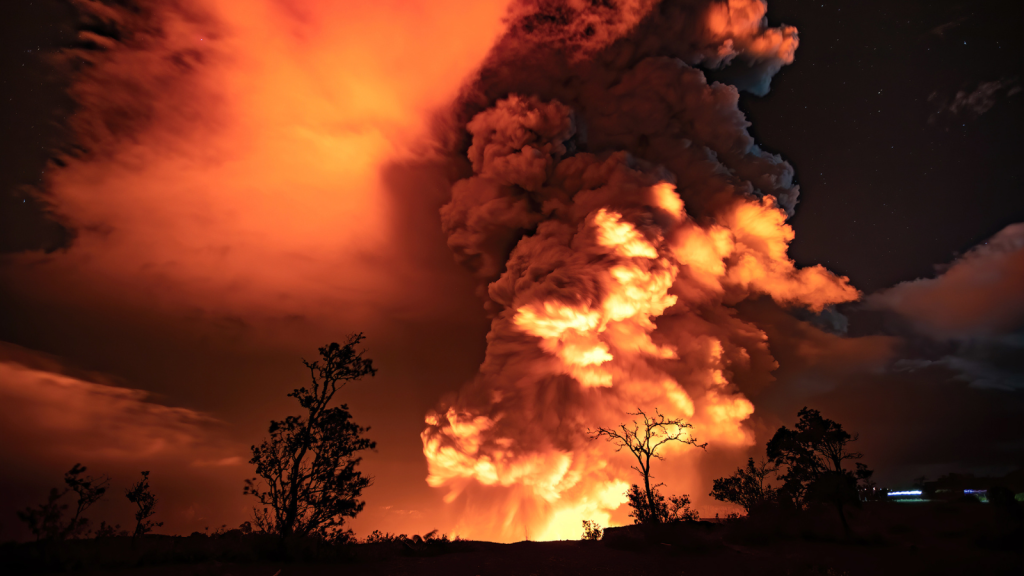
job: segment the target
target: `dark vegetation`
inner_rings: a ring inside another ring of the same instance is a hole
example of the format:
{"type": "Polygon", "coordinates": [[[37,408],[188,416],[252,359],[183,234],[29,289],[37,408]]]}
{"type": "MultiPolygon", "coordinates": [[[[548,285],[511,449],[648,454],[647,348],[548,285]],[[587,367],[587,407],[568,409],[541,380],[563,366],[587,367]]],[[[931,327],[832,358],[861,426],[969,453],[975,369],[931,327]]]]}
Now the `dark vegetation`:
{"type": "Polygon", "coordinates": [[[848,450],[848,444],[857,440],[857,435],[845,431],[841,424],[821,416],[820,412],[806,407],[798,412],[798,422],[793,430],[782,426],[766,444],[766,459],[755,465],[753,458],[748,459],[747,468],[741,468],[731,476],[714,480],[711,496],[719,500],[735,503],[743,507],[748,514],[762,508],[778,507],[786,510],[801,511],[814,504],[828,504],[835,508],[844,529],[850,531],[846,511],[849,506],[859,507],[863,496],[874,493],[870,478],[874,472],[858,461],[864,455],[848,450]],[[781,484],[777,488],[768,484],[768,474],[774,474],[781,484]],[[854,464],[853,470],[848,467],[847,462],[854,464]]]}
{"type": "Polygon", "coordinates": [[[738,468],[735,474],[729,477],[714,479],[711,496],[718,500],[734,503],[742,507],[747,514],[754,510],[769,505],[778,501],[777,491],[768,482],[768,475],[777,472],[778,467],[769,467],[768,462],[762,459],[759,464],[755,464],[754,459],[750,457],[745,468],[738,468]]]}
{"type": "MultiPolygon", "coordinates": [[[[254,522],[260,533],[280,538],[315,536],[325,541],[342,542],[351,538],[351,531],[343,530],[345,519],[355,517],[365,505],[359,499],[362,491],[373,481],[356,469],[361,460],[356,453],[376,447],[374,442],[361,436],[369,430],[354,423],[346,405],[330,406],[338,390],[351,382],[376,373],[371,360],[355,349],[364,339],[364,334],[352,334],[343,344],[333,343],[319,349],[321,359],[314,362],[302,361],[310,374],[310,387],[295,388],[288,396],[296,399],[305,413],[270,422],[270,438],[251,448],[258,478],[246,479],[244,493],[252,495],[263,506],[254,508],[253,522],[245,522],[239,530],[250,534],[254,522]]],[[[52,488],[45,503],[17,512],[18,518],[27,525],[37,541],[58,541],[92,536],[103,538],[129,535],[126,531],[102,522],[94,532],[83,513],[106,494],[110,481],[108,477],[85,476],[86,468],[76,463],[65,475],[63,489],[52,488]],[[64,499],[70,492],[78,496],[73,514],[68,518],[69,505],[64,499]]],[[[149,471],[142,471],[140,480],[125,491],[126,499],[135,506],[136,526],[131,534],[133,542],[164,524],[151,519],[156,513],[157,498],[149,486],[149,471]]]]}
{"type": "Polygon", "coordinates": [[[65,489],[52,488],[46,502],[35,507],[30,507],[17,513],[18,518],[27,525],[37,540],[61,540],[83,536],[89,533],[89,520],[83,516],[84,512],[104,496],[109,484],[109,478],[102,476],[98,478],[83,475],[87,468],[77,462],[64,476],[65,489]],[[64,517],[70,505],[62,502],[64,496],[72,492],[77,496],[77,500],[74,513],[68,520],[64,517]]]}
{"type": "Polygon", "coordinates": [[[373,376],[377,371],[356,347],[365,337],[355,333],[342,345],[333,343],[319,349],[321,360],[314,362],[303,361],[310,374],[310,388],[299,387],[287,395],[297,400],[305,413],[299,416],[288,416],[284,421],[272,421],[269,428],[270,438],[258,446],[252,446],[252,463],[261,479],[253,478],[246,481],[245,493],[253,495],[263,507],[254,509],[254,524],[263,532],[286,537],[315,535],[327,540],[350,539],[351,532],[343,529],[345,519],[355,517],[365,505],[359,500],[362,490],[371,485],[373,479],[363,476],[356,468],[361,460],[355,453],[376,447],[374,442],[361,436],[369,430],[354,423],[347,405],[329,406],[338,389],[367,375],[373,376]]]}
{"type": "Polygon", "coordinates": [[[189,537],[146,535],[133,546],[131,536],[0,545],[0,564],[10,573],[48,573],[79,569],[85,574],[248,575],[258,576],[313,574],[474,576],[481,575],[612,574],[616,575],[645,574],[847,576],[868,575],[1019,574],[1022,565],[1020,503],[1012,501],[1006,507],[967,501],[907,504],[879,501],[848,510],[849,534],[843,528],[832,505],[814,504],[799,512],[779,508],[719,522],[698,521],[606,528],[601,540],[536,543],[498,544],[470,541],[378,535],[363,542],[335,543],[315,537],[281,539],[275,535],[233,530],[212,535],[195,534],[189,537]]]}
{"type": "Polygon", "coordinates": [[[670,496],[668,504],[658,489],[663,483],[651,484],[652,475],[651,470],[652,459],[663,460],[658,451],[663,445],[674,442],[705,448],[707,444],[701,444],[688,432],[693,426],[677,418],[667,418],[659,412],[652,418],[638,408],[637,412],[628,414],[642,419],[633,421],[631,426],[623,423],[617,428],[600,428],[589,433],[593,439],[604,438],[617,446],[616,451],[627,448],[637,460],[639,466],[631,466],[642,478],[644,487],[633,484],[626,494],[632,511],[630,515],[636,524],[655,524],[697,519],[696,513],[689,508],[690,501],[688,495],[670,496]]]}
{"type": "Polygon", "coordinates": [[[155,508],[157,501],[155,495],[151,492],[149,484],[149,471],[142,471],[142,478],[126,491],[126,496],[129,501],[136,506],[135,516],[136,524],[133,534],[133,540],[152,531],[154,528],[162,526],[164,522],[155,522],[149,519],[155,515],[155,508]]]}
{"type": "Polygon", "coordinates": [[[601,539],[603,535],[603,530],[598,523],[589,520],[582,520],[583,528],[583,534],[581,540],[586,541],[596,541],[601,539]]]}
{"type": "Polygon", "coordinates": [[[638,410],[631,425],[591,432],[593,439],[604,438],[635,455],[643,486],[633,483],[627,494],[635,525],[605,528],[585,519],[581,541],[500,544],[452,539],[435,531],[422,536],[373,532],[360,542],[343,523],[364,508],[359,496],[373,481],[358,471],[358,452],[375,446],[362,436],[368,429],[354,424],[346,405],[329,406],[339,387],[377,371],[356,347],[364,338],[360,333],[320,349],[321,361],[305,362],[312,384],[288,394],[299,402],[304,414],[270,423],[270,437],[251,449],[259,477],[246,481],[246,490],[263,506],[238,528],[182,537],[153,534],[158,501],[149,484],[149,472],[124,492],[135,509],[136,526],[132,532],[102,522],[94,530],[85,513],[108,492],[110,478],[85,476],[86,468],[77,463],[64,476],[64,487],[52,489],[45,503],[17,512],[37,541],[0,545],[0,566],[4,573],[169,574],[213,575],[338,574],[614,574],[684,573],[854,576],[858,574],[1019,574],[1024,560],[1024,508],[1014,495],[1024,492],[1024,468],[999,479],[953,474],[917,483],[931,502],[901,503],[890,501],[871,481],[871,472],[848,446],[858,438],[816,411],[804,407],[794,428],[781,427],[766,445],[765,456],[714,482],[711,497],[738,505],[746,514],[701,521],[687,495],[663,497],[650,469],[660,447],[675,441],[704,448],[689,434],[690,424],[657,413],[653,418],[638,410]],[[987,490],[986,505],[971,490],[987,490]]]}

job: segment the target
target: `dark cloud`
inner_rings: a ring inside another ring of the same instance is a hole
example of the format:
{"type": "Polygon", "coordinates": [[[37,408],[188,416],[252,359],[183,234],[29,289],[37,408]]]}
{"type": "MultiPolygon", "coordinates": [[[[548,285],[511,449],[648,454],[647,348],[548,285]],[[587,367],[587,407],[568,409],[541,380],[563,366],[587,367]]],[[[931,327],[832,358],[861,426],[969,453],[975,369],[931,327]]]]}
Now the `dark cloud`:
{"type": "MultiPolygon", "coordinates": [[[[798,410],[810,405],[860,435],[856,449],[864,453],[867,464],[876,470],[876,481],[891,488],[909,488],[914,478],[925,475],[933,478],[950,472],[991,473],[1002,474],[1020,465],[1019,455],[1024,447],[1024,422],[1018,416],[1024,408],[1024,393],[1018,388],[1011,390],[965,385],[962,367],[935,360],[943,353],[934,345],[925,347],[909,332],[840,337],[796,317],[764,299],[739,305],[739,315],[763,327],[778,365],[772,385],[750,392],[761,421],[758,430],[759,444],[750,450],[750,456],[764,455],[764,443],[780,425],[792,426],[798,410]],[[926,349],[932,359],[906,360],[908,355],[922,355],[926,349]]],[[[853,327],[864,320],[862,315],[850,314],[853,327]]],[[[997,364],[987,360],[979,365],[990,372],[997,364]]]]}
{"type": "Polygon", "coordinates": [[[956,378],[977,387],[1008,390],[1024,388],[1024,322],[1024,224],[1012,224],[952,262],[939,268],[939,274],[934,278],[909,281],[871,295],[865,300],[865,308],[872,310],[882,310],[893,316],[892,326],[909,330],[908,337],[919,344],[909,350],[912,354],[893,365],[895,370],[912,371],[931,366],[941,366],[956,374],[956,378]]]}
{"type": "Polygon", "coordinates": [[[975,119],[992,109],[1000,98],[1007,98],[1015,96],[1021,92],[1020,84],[1018,78],[1007,78],[994,81],[983,82],[971,91],[959,90],[951,97],[941,95],[937,92],[932,92],[929,96],[927,101],[932,110],[928,122],[932,124],[960,119],[975,119]]]}
{"type": "Polygon", "coordinates": [[[951,263],[940,268],[940,274],[934,278],[908,281],[866,297],[865,305],[869,309],[884,309],[898,313],[920,334],[936,340],[961,340],[992,337],[1013,333],[1024,326],[1024,250],[1024,224],[1014,224],[1007,227],[985,242],[973,248],[951,263]]]}
{"type": "Polygon", "coordinates": [[[740,90],[766,91],[769,80],[782,66],[793,61],[798,39],[793,27],[768,27],[763,20],[767,4],[757,0],[723,3],[699,1],[662,1],[632,28],[618,27],[623,36],[594,45],[573,40],[552,41],[550,37],[573,33],[576,24],[560,15],[567,5],[572,15],[578,12],[573,2],[537,3],[533,16],[544,23],[538,27],[512,26],[512,30],[498,42],[475,81],[464,93],[452,125],[458,137],[465,133],[460,130],[475,115],[511,94],[523,94],[547,101],[556,100],[577,111],[579,124],[574,144],[582,151],[622,150],[671,170],[689,211],[702,218],[716,195],[703,199],[708,179],[720,181],[722,186],[751,187],[752,193],[773,195],[788,212],[795,206],[799,192],[793,181],[793,168],[780,157],[760,149],[746,130],[749,124],[737,107],[740,90]],[[711,153],[738,171],[734,175],[707,172],[704,158],[711,153]],[[730,84],[708,82],[702,71],[724,69],[731,71],[730,84]]]}

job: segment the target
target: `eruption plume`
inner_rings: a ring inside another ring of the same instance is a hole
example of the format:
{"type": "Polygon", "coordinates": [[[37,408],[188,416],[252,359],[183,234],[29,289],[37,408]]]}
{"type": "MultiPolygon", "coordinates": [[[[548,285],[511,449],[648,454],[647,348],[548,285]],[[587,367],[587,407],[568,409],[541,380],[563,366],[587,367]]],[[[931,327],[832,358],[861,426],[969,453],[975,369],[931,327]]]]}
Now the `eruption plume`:
{"type": "MultiPolygon", "coordinates": [[[[472,171],[452,185],[451,201],[441,209],[442,225],[456,258],[481,279],[481,294],[492,319],[487,352],[477,376],[427,417],[422,437],[431,486],[447,488],[446,502],[463,506],[459,533],[498,540],[576,538],[583,518],[606,524],[626,500],[627,485],[636,481],[626,456],[586,435],[587,428],[617,426],[638,408],[692,421],[695,435],[719,449],[743,448],[755,442],[749,420],[755,409],[742,389],[768,381],[774,367],[763,330],[737,317],[733,304],[763,294],[780,303],[820,311],[831,304],[858,299],[857,289],[820,266],[798,269],[786,254],[794,232],[785,222],[798,197],[790,165],[757,147],[737,106],[740,88],[763,95],[773,74],[792,60],[798,37],[793,27],[767,28],[761,0],[668,1],[591,4],[577,1],[524,3],[514,8],[511,26],[460,101],[454,125],[471,140],[452,145],[467,157],[472,171]],[[728,83],[708,82],[702,69],[719,70],[728,83]]],[[[669,447],[662,480],[678,486],[677,474],[695,466],[690,446],[669,447]]]]}

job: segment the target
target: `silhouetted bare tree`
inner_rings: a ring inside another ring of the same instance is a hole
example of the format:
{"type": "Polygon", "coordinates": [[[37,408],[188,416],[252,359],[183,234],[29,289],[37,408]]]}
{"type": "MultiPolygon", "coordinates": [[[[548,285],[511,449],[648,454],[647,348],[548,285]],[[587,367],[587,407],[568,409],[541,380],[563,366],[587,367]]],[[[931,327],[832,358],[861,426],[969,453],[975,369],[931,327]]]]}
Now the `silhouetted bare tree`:
{"type": "Polygon", "coordinates": [[[372,479],[355,469],[362,459],[354,455],[361,451],[375,448],[375,443],[361,436],[370,429],[354,424],[346,404],[335,407],[328,406],[338,389],[348,383],[376,373],[371,360],[363,357],[364,351],[356,351],[356,346],[365,338],[361,333],[350,336],[343,344],[333,343],[319,349],[321,360],[313,363],[302,361],[310,372],[311,388],[299,388],[287,395],[296,398],[306,414],[270,422],[270,438],[258,446],[253,445],[251,463],[256,465],[256,472],[266,483],[265,487],[255,478],[246,481],[245,493],[255,496],[265,508],[254,508],[255,522],[263,531],[283,536],[304,536],[313,534],[328,538],[345,537],[349,532],[341,530],[346,517],[355,517],[365,504],[358,499],[363,489],[371,485],[372,479]]]}
{"type": "Polygon", "coordinates": [[[735,503],[741,506],[749,513],[753,508],[768,503],[774,502],[776,498],[776,490],[766,480],[768,475],[777,472],[778,466],[770,467],[768,462],[764,459],[757,465],[753,458],[748,458],[747,468],[739,468],[732,476],[715,479],[710,495],[717,500],[735,503]]]}
{"type": "Polygon", "coordinates": [[[651,458],[663,460],[658,451],[665,443],[678,442],[704,448],[707,444],[698,444],[697,439],[691,436],[688,431],[693,426],[678,418],[667,418],[656,409],[656,417],[650,417],[639,407],[637,413],[627,413],[632,416],[642,417],[642,422],[634,420],[631,427],[624,423],[617,428],[599,428],[595,431],[588,431],[592,439],[603,437],[617,446],[616,452],[626,447],[637,459],[639,466],[630,466],[643,477],[644,484],[643,493],[635,484],[627,495],[634,510],[634,518],[637,523],[655,523],[664,522],[667,515],[667,507],[662,496],[655,489],[662,484],[651,486],[651,458]]]}
{"type": "Polygon", "coordinates": [[[88,532],[88,519],[83,516],[84,512],[103,497],[109,484],[109,478],[104,475],[97,478],[83,475],[87,468],[77,462],[64,476],[65,489],[52,488],[46,503],[17,512],[18,517],[27,524],[38,540],[75,538],[88,532]],[[74,492],[78,497],[73,516],[65,524],[64,513],[70,506],[63,504],[58,501],[70,492],[74,492]]]}
{"type": "Polygon", "coordinates": [[[153,528],[162,526],[164,522],[154,522],[148,519],[155,515],[155,506],[157,502],[155,495],[151,492],[148,479],[150,471],[141,471],[142,478],[130,488],[126,490],[126,498],[137,507],[135,518],[137,522],[133,535],[133,541],[140,536],[151,532],[153,528]]]}

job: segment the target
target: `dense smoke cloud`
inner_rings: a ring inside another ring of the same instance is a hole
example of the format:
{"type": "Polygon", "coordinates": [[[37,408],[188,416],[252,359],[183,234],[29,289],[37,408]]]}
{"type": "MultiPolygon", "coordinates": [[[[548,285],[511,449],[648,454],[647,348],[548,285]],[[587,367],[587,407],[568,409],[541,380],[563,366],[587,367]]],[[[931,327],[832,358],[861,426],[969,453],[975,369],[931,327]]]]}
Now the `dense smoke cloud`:
{"type": "Polygon", "coordinates": [[[978,387],[1010,390],[1024,388],[1024,364],[1021,360],[1024,348],[1024,250],[1024,223],[1009,226],[949,264],[940,268],[937,277],[903,282],[866,298],[867,309],[882,310],[892,313],[916,340],[931,343],[912,357],[902,359],[894,366],[898,369],[915,370],[932,366],[942,366],[958,374],[958,378],[978,387]]]}
{"type": "MultiPolygon", "coordinates": [[[[471,139],[461,145],[472,172],[452,185],[452,201],[441,209],[442,225],[457,259],[477,275],[491,320],[487,354],[477,377],[428,416],[423,442],[430,469],[429,484],[447,489],[446,501],[460,504],[462,533],[498,540],[575,537],[582,517],[606,524],[625,499],[627,484],[635,481],[626,456],[588,438],[586,429],[620,424],[638,407],[692,421],[695,435],[717,450],[742,450],[754,443],[753,406],[743,390],[767,384],[774,366],[763,330],[737,316],[735,304],[764,294],[781,304],[815,311],[860,297],[848,281],[818,266],[798,269],[785,253],[794,233],[785,221],[798,199],[791,166],[755,145],[737,105],[740,88],[763,95],[774,72],[794,58],[796,30],[766,27],[764,2],[756,1],[713,2],[666,1],[652,7],[637,21],[637,7],[553,2],[526,4],[460,101],[453,142],[463,128],[471,139]],[[702,70],[728,67],[730,84],[708,82],[702,70]]],[[[673,489],[687,486],[700,455],[671,448],[661,479],[673,489]]]]}
{"type": "Polygon", "coordinates": [[[962,339],[1002,335],[1016,331],[1024,324],[1024,301],[1019,297],[1024,291],[1024,224],[1014,224],[1007,227],[982,244],[975,247],[950,264],[939,269],[941,273],[936,278],[907,281],[872,295],[865,301],[868,307],[874,309],[889,309],[906,318],[918,333],[937,339],[962,339]]]}

